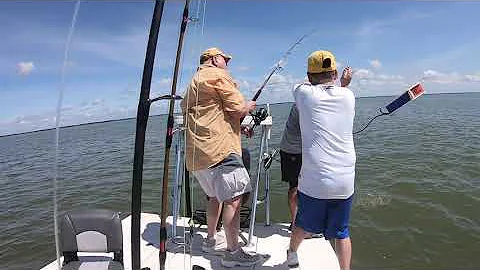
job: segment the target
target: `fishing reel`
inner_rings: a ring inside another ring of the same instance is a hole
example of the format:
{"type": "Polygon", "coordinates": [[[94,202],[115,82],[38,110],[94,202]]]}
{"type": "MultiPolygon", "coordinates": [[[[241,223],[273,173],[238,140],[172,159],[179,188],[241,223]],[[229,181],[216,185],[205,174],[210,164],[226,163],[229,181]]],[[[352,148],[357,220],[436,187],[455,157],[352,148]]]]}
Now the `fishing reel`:
{"type": "Polygon", "coordinates": [[[279,160],[275,158],[275,157],[279,151],[279,149],[274,149],[270,154],[266,153],[264,153],[263,162],[263,166],[265,171],[269,169],[271,165],[273,160],[279,161],[279,160]]]}
{"type": "Polygon", "coordinates": [[[261,122],[265,120],[268,116],[268,111],[264,108],[260,108],[254,113],[251,112],[250,114],[252,117],[253,122],[254,120],[254,127],[260,125],[261,122]]]}
{"type": "Polygon", "coordinates": [[[252,119],[249,124],[242,128],[242,133],[244,133],[248,138],[252,137],[255,126],[256,127],[260,125],[262,121],[264,121],[268,116],[269,115],[267,109],[263,108],[259,108],[256,112],[250,112],[250,117],[251,115],[252,119]],[[252,124],[253,121],[253,126],[252,124]]]}

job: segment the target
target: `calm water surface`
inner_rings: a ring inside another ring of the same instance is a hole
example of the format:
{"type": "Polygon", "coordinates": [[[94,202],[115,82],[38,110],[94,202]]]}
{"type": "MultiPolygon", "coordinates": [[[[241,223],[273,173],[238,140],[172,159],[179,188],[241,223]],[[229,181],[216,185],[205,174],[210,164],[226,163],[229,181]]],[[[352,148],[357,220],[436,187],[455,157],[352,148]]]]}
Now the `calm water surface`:
{"type": "MultiPolygon", "coordinates": [[[[355,137],[357,160],[356,195],[351,221],[354,269],[480,269],[480,215],[478,210],[480,206],[480,93],[427,95],[401,109],[393,115],[380,118],[365,132],[355,137]]],[[[0,137],[0,269],[38,269],[56,258],[53,229],[52,171],[54,156],[54,130],[0,137]]],[[[135,120],[121,121],[77,126],[62,129],[59,153],[59,211],[82,208],[102,207],[122,211],[130,211],[130,202],[135,120]]],[[[160,212],[162,170],[165,121],[165,117],[151,117],[147,131],[144,175],[143,212],[160,212]]],[[[272,166],[272,220],[284,222],[288,220],[286,185],[280,181],[280,165],[275,161],[272,166]]],[[[377,108],[390,101],[392,97],[357,98],[356,129],[376,112],[377,108]]],[[[278,146],[291,103],[271,105],[273,117],[272,147],[278,146]]],[[[251,149],[253,160],[258,156],[258,136],[243,143],[251,149]]],[[[264,209],[259,208],[257,220],[263,220],[264,209]]],[[[202,201],[195,201],[194,208],[202,208],[202,201]]]]}

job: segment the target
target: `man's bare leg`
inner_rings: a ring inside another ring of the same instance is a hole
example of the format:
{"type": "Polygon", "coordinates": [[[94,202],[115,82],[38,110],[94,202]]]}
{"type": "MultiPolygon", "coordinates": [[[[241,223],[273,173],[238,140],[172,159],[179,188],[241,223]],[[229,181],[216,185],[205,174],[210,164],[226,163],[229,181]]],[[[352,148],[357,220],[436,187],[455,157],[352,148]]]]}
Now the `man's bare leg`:
{"type": "Polygon", "coordinates": [[[209,199],[207,205],[207,227],[208,233],[207,238],[211,238],[215,235],[216,231],[217,224],[221,213],[221,208],[222,204],[214,197],[209,197],[209,199]]]}
{"type": "Polygon", "coordinates": [[[351,246],[351,241],[349,237],[348,238],[342,239],[336,239],[334,240],[330,239],[330,242],[336,253],[339,262],[340,268],[340,269],[345,270],[350,270],[351,256],[352,251],[351,246]]]}
{"type": "Polygon", "coordinates": [[[296,215],[297,211],[297,189],[296,187],[294,188],[289,188],[288,193],[288,198],[289,210],[291,218],[292,229],[293,229],[295,222],[296,215]]]}
{"type": "Polygon", "coordinates": [[[339,261],[340,269],[345,270],[349,270],[350,268],[352,249],[351,245],[351,241],[349,237],[348,237],[344,239],[335,239],[335,249],[338,260],[339,261]]]}
{"type": "Polygon", "coordinates": [[[290,250],[295,252],[297,251],[299,246],[305,238],[311,235],[310,233],[306,232],[301,228],[296,226],[294,226],[290,239],[290,250]]]}
{"type": "Polygon", "coordinates": [[[232,251],[236,250],[240,247],[238,242],[238,238],[240,227],[240,214],[241,196],[237,196],[237,197],[224,201],[223,218],[223,224],[225,228],[226,237],[227,245],[227,250],[232,251]]]}

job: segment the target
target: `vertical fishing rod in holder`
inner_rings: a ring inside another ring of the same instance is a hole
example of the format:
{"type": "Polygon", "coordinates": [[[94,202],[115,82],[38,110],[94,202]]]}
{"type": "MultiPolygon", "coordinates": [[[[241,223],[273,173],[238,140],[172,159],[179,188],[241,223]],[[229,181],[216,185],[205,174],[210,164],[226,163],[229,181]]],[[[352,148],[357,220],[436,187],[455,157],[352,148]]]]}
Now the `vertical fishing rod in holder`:
{"type": "MultiPolygon", "coordinates": [[[[265,169],[263,165],[264,161],[264,157],[267,152],[268,154],[269,141],[271,137],[272,118],[270,115],[269,106],[267,103],[266,116],[261,122],[257,123],[261,128],[261,134],[260,149],[258,157],[257,172],[255,185],[253,187],[253,196],[251,206],[252,212],[251,210],[249,229],[248,241],[247,245],[252,245],[252,238],[254,231],[256,212],[257,204],[265,202],[266,218],[266,225],[271,224],[269,219],[270,215],[269,211],[270,205],[269,186],[269,171],[265,169]],[[264,171],[265,179],[265,199],[257,203],[258,199],[259,185],[262,170],[264,171]]],[[[244,122],[243,120],[242,125],[247,125],[252,122],[255,122],[254,116],[245,116],[244,122]]]]}
{"type": "Polygon", "coordinates": [[[132,185],[131,218],[131,270],[139,270],[141,266],[140,241],[141,207],[143,172],[145,137],[151,102],[149,99],[154,62],[159,30],[162,17],[165,0],[156,0],[153,13],[150,30],[144,65],[139,102],[137,111],[134,155],[132,185]]]}
{"type": "Polygon", "coordinates": [[[171,93],[171,98],[169,102],[169,110],[167,124],[167,131],[165,137],[165,144],[164,161],[162,183],[161,213],[160,216],[161,220],[160,227],[160,235],[159,254],[160,270],[165,270],[166,257],[167,255],[166,246],[167,236],[166,221],[168,210],[168,180],[169,170],[170,152],[173,136],[174,116],[173,118],[174,110],[174,98],[176,95],[177,81],[179,73],[180,62],[184,37],[189,19],[189,8],[190,0],[186,0],[182,16],[182,20],[181,24],[177,49],[175,64],[173,75],[171,93]]]}
{"type": "Polygon", "coordinates": [[[159,253],[160,269],[165,269],[167,231],[166,230],[167,199],[169,154],[172,141],[174,119],[173,121],[174,101],[182,99],[180,96],[176,95],[176,86],[184,34],[189,19],[188,14],[188,6],[190,1],[186,0],[184,11],[183,13],[178,46],[171,94],[149,99],[158,36],[165,0],[156,0],[150,31],[145,60],[137,115],[135,147],[133,167],[132,198],[131,209],[132,213],[131,234],[131,250],[132,270],[139,270],[141,266],[140,241],[141,205],[145,137],[151,103],[161,100],[169,100],[169,110],[166,137],[163,180],[160,234],[160,249],[159,253]]]}

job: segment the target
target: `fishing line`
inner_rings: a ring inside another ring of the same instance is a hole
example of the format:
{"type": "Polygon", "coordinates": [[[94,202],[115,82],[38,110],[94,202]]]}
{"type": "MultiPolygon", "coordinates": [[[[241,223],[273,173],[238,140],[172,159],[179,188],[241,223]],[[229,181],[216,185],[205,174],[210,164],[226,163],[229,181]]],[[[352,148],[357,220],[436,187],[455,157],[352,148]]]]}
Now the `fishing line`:
{"type": "Polygon", "coordinates": [[[360,130],[356,131],[353,132],[354,135],[360,133],[366,129],[376,118],[386,115],[389,115],[389,113],[383,112],[381,107],[380,109],[379,107],[379,114],[378,114],[370,119],[360,130]]]}
{"type": "Polygon", "coordinates": [[[63,100],[63,96],[65,88],[65,79],[66,71],[68,63],[68,59],[71,42],[73,36],[77,18],[78,13],[80,6],[80,0],[78,0],[75,4],[74,10],[71,23],[66,41],[64,53],[64,58],[62,67],[61,72],[61,78],[60,82],[59,93],[56,110],[55,127],[55,153],[54,166],[53,189],[54,207],[53,211],[54,219],[54,231],[56,252],[56,256],[58,269],[61,269],[60,257],[59,234],[57,215],[58,215],[58,203],[57,192],[58,186],[57,182],[58,176],[58,165],[60,130],[60,121],[61,111],[63,100]]]}

